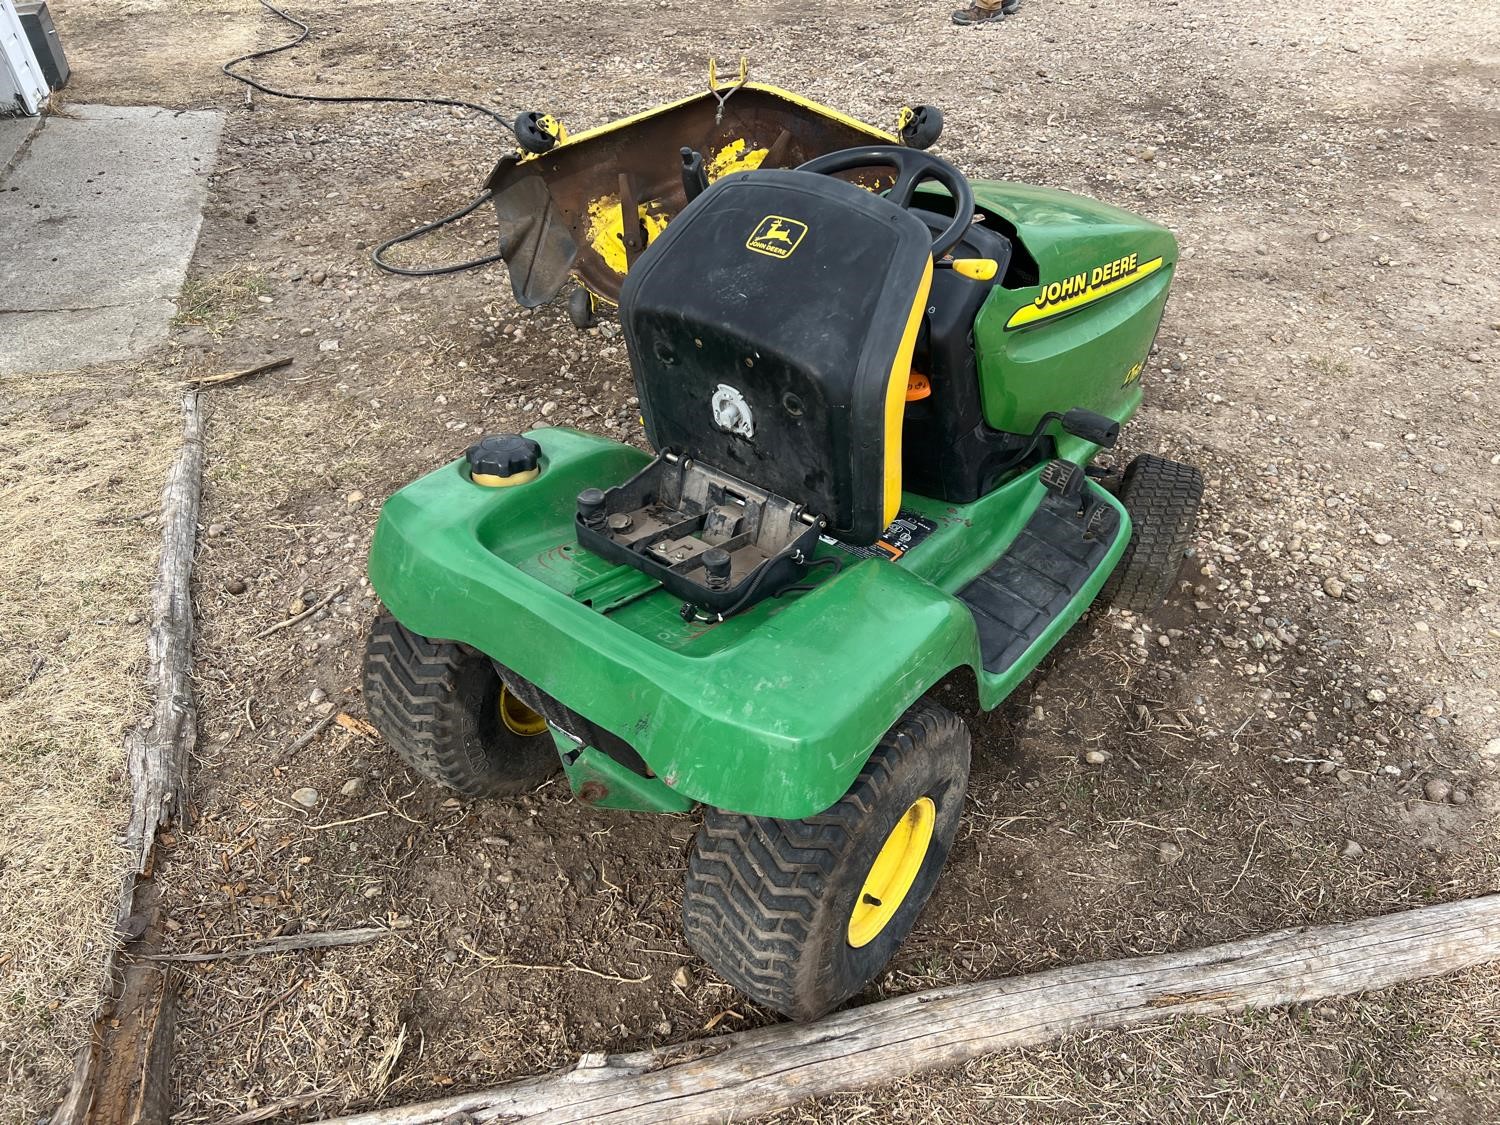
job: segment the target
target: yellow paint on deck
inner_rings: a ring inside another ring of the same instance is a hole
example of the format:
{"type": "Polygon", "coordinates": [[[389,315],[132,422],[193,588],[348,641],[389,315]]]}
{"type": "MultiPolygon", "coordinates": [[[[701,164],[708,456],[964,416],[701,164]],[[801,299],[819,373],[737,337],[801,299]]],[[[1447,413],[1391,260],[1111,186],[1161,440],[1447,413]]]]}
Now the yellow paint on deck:
{"type": "Polygon", "coordinates": [[[720,149],[707,164],[706,169],[708,178],[711,182],[731,173],[758,169],[768,153],[768,148],[747,149],[747,141],[742,137],[730,142],[720,149]]]}
{"type": "MultiPolygon", "coordinates": [[[[621,205],[617,195],[595,198],[588,205],[589,221],[586,239],[601,259],[615,272],[623,276],[627,272],[628,262],[623,238],[624,228],[621,205]]],[[[644,228],[648,246],[667,225],[668,217],[653,212],[649,203],[638,206],[639,217],[644,228]]]]}

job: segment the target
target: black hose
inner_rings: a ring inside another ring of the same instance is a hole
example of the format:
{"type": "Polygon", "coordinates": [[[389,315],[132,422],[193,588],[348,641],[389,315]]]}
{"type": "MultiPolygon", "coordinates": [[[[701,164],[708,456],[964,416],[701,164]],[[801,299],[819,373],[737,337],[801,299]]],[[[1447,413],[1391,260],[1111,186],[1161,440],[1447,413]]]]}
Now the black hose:
{"type": "MultiPolygon", "coordinates": [[[[424,104],[468,109],[486,116],[514,135],[513,125],[496,111],[466,100],[433,96],[360,95],[328,95],[297,93],[276,89],[231,69],[239,64],[289,50],[303,43],[310,33],[310,26],[265,0],[258,0],[262,7],[300,30],[295,38],[283,44],[242,55],[223,64],[221,70],[226,76],[266,95],[309,102],[344,103],[424,104]]],[[[500,253],[447,266],[416,269],[394,266],[383,260],[382,255],[388,249],[440,229],[465,217],[491,199],[493,193],[487,188],[480,196],[460,210],[409,232],[387,240],[372,250],[371,259],[378,268],[399,276],[422,277],[449,274],[491,264],[504,258],[500,253]]]]}

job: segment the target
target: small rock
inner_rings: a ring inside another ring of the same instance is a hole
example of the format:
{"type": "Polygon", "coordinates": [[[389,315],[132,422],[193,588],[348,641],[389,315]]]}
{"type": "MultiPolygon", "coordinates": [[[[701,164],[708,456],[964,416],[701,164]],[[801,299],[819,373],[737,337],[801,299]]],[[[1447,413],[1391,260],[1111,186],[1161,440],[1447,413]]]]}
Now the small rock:
{"type": "Polygon", "coordinates": [[[225,585],[225,589],[227,593],[237,596],[245,593],[247,589],[247,583],[241,578],[231,578],[225,585]]]}
{"type": "Polygon", "coordinates": [[[1448,464],[1439,462],[1434,464],[1430,467],[1430,471],[1435,475],[1445,475],[1448,470],[1448,464]]]}
{"type": "Polygon", "coordinates": [[[1316,243],[1323,244],[1329,242],[1333,236],[1331,232],[1325,230],[1321,230],[1316,233],[1315,237],[1316,243]]]}
{"type": "Polygon", "coordinates": [[[1352,839],[1347,839],[1341,849],[1340,856],[1344,858],[1356,858],[1364,854],[1364,849],[1358,842],[1352,839]]]}
{"type": "Polygon", "coordinates": [[[338,351],[340,347],[339,341],[335,339],[326,339],[319,342],[319,351],[323,353],[328,353],[338,351]]]}
{"type": "Polygon", "coordinates": [[[1084,760],[1087,764],[1094,765],[1101,765],[1108,761],[1109,757],[1108,753],[1097,750],[1090,750],[1085,753],[1084,760]]]}
{"type": "Polygon", "coordinates": [[[670,1021],[664,1020],[656,1024],[654,1030],[655,1034],[660,1037],[669,1036],[673,1030],[673,1026],[670,1021]]]}
{"type": "Polygon", "coordinates": [[[363,891],[363,897],[370,899],[377,897],[382,893],[381,885],[375,884],[366,887],[363,891]]]}
{"type": "Polygon", "coordinates": [[[1372,537],[1372,541],[1378,546],[1387,546],[1393,541],[1393,537],[1389,534],[1383,533],[1375,533],[1372,537]]]}
{"type": "Polygon", "coordinates": [[[318,270],[312,273],[309,279],[312,284],[317,285],[321,285],[326,279],[326,271],[318,270]]]}
{"type": "Polygon", "coordinates": [[[350,507],[354,507],[361,503],[364,499],[364,493],[360,490],[356,489],[348,493],[345,498],[346,504],[350,507]]]}
{"type": "Polygon", "coordinates": [[[1482,755],[1489,758],[1500,758],[1500,737],[1496,737],[1487,742],[1481,750],[1482,755]]]}
{"type": "Polygon", "coordinates": [[[317,687],[308,695],[308,703],[315,705],[324,702],[327,698],[327,693],[322,687],[317,687]]]}
{"type": "Polygon", "coordinates": [[[310,809],[316,807],[319,801],[319,794],[314,788],[304,787],[298,789],[291,794],[291,800],[302,807],[310,809]]]}
{"type": "Polygon", "coordinates": [[[289,616],[295,616],[301,613],[307,608],[307,603],[300,595],[290,600],[287,606],[287,612],[289,616]]]}
{"type": "Polygon", "coordinates": [[[351,778],[344,783],[339,790],[342,797],[351,797],[356,796],[363,792],[365,785],[364,779],[359,778],[351,778]]]}
{"type": "Polygon", "coordinates": [[[551,416],[557,409],[557,402],[549,400],[542,405],[540,412],[544,417],[551,416]]]}
{"type": "Polygon", "coordinates": [[[213,523],[208,526],[207,531],[207,536],[216,538],[224,535],[227,529],[225,525],[221,523],[213,523]]]}
{"type": "Polygon", "coordinates": [[[1159,844],[1156,849],[1158,862],[1164,865],[1173,865],[1183,857],[1184,852],[1182,847],[1174,841],[1168,840],[1159,844]]]}
{"type": "Polygon", "coordinates": [[[1386,701],[1387,697],[1387,693],[1381,689],[1377,688],[1373,688],[1366,692],[1366,697],[1369,702],[1378,704],[1386,701]]]}
{"type": "Polygon", "coordinates": [[[1452,793],[1452,786],[1446,781],[1439,779],[1433,779],[1426,782],[1423,788],[1423,794],[1428,801],[1436,803],[1446,802],[1452,793]]]}
{"type": "Polygon", "coordinates": [[[673,977],[672,982],[675,987],[684,991],[690,988],[694,982],[691,974],[687,967],[683,966],[678,968],[673,977]]]}
{"type": "Polygon", "coordinates": [[[1324,580],[1323,585],[1324,592],[1331,598],[1341,598],[1345,591],[1345,587],[1342,581],[1335,577],[1330,576],[1324,580]]]}
{"type": "Polygon", "coordinates": [[[1469,801],[1470,795],[1466,790],[1455,788],[1450,795],[1449,799],[1452,804],[1457,805],[1464,805],[1469,801]]]}

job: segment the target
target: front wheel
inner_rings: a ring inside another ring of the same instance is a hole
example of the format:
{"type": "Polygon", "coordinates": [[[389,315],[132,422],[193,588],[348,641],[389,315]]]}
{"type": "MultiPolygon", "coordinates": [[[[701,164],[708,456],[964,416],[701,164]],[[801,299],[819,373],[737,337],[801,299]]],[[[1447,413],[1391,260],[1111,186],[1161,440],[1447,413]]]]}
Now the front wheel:
{"type": "Polygon", "coordinates": [[[707,810],[690,859],[684,901],[684,932],[690,946],[734,986],[754,1000],[798,1021],[817,1018],[851,996],[877,975],[910,931],[934,887],[957,832],[969,771],[970,741],[966,726],[947,709],[921,699],[883,737],[846,796],[826,812],[803,820],[783,820],[707,810]]]}
{"type": "Polygon", "coordinates": [[[380,614],[372,627],[364,663],[363,690],[369,718],[394,750],[420,775],[470,798],[516,795],[534,788],[559,771],[561,764],[546,720],[511,693],[487,656],[465,645],[422,637],[405,628],[389,614],[380,614]]]}
{"type": "Polygon", "coordinates": [[[1132,536],[1125,552],[1101,594],[1101,600],[1141,614],[1156,611],[1171,592],[1195,528],[1203,487],[1202,475],[1195,467],[1145,453],[1133,460],[1124,473],[1117,493],[1132,520],[1132,536]]]}

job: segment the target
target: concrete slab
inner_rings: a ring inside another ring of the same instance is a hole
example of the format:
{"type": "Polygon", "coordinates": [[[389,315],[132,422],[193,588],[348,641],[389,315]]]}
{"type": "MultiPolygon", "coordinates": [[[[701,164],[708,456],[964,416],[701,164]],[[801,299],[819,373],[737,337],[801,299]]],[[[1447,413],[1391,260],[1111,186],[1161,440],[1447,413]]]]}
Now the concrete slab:
{"type": "Polygon", "coordinates": [[[202,210],[221,132],[222,114],[209,111],[178,112],[160,107],[71,106],[66,116],[54,115],[30,144],[0,193],[0,229],[6,233],[0,259],[0,372],[60,370],[135,357],[164,340],[202,222],[202,210]]]}

